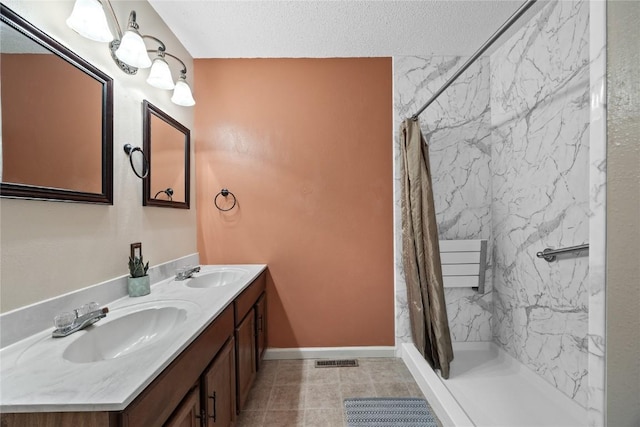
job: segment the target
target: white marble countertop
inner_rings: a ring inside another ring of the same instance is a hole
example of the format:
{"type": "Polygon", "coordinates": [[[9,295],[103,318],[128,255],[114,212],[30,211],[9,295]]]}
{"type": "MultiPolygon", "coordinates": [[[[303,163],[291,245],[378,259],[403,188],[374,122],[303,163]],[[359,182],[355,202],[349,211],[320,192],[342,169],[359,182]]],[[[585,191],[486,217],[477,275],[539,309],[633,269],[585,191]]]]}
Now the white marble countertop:
{"type": "Polygon", "coordinates": [[[188,281],[176,281],[172,278],[153,284],[149,295],[133,298],[125,297],[108,304],[109,314],[93,326],[64,338],[52,338],[53,327],[24,339],[0,350],[0,412],[118,411],[124,409],[265,269],[267,265],[245,265],[211,266],[203,265],[199,276],[213,270],[226,267],[242,267],[248,271],[248,275],[237,282],[223,286],[206,288],[193,288],[187,286],[188,281]],[[185,320],[161,338],[137,351],[112,359],[86,363],[71,362],[62,357],[66,348],[93,328],[98,328],[134,310],[163,305],[171,305],[173,302],[188,313],[185,320]]]}

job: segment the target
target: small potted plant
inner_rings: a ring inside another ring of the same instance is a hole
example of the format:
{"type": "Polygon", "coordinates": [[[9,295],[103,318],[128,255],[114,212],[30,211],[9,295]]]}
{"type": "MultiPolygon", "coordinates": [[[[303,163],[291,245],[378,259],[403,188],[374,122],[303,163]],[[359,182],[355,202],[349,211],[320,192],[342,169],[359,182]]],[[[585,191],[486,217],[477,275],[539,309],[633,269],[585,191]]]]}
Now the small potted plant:
{"type": "Polygon", "coordinates": [[[129,258],[129,264],[130,277],[128,277],[128,292],[130,297],[144,296],[150,293],[150,278],[147,274],[149,263],[144,264],[143,257],[140,251],[139,255],[135,255],[132,250],[132,254],[129,258]]]}

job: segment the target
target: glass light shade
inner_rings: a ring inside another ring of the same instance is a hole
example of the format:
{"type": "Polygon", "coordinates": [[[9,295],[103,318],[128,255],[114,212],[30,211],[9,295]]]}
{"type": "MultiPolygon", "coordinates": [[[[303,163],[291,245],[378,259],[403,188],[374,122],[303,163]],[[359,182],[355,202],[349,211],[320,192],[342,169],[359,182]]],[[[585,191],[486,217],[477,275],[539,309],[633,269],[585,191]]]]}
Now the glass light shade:
{"type": "Polygon", "coordinates": [[[127,30],[124,34],[118,48],[115,53],[116,57],[121,61],[133,67],[140,68],[149,68],[151,65],[151,61],[147,53],[145,44],[142,38],[138,32],[134,30],[127,30]]]}
{"type": "Polygon", "coordinates": [[[100,42],[109,42],[115,39],[110,30],[104,10],[101,3],[97,0],[76,0],[71,14],[65,22],[69,27],[82,36],[89,39],[100,42]]]}
{"type": "Polygon", "coordinates": [[[172,102],[178,105],[185,106],[191,106],[195,105],[195,101],[193,97],[189,86],[183,77],[182,77],[176,82],[173,94],[171,98],[172,102]]]}
{"type": "Polygon", "coordinates": [[[158,57],[154,59],[154,60],[150,70],[149,75],[147,79],[147,83],[154,87],[161,89],[169,90],[174,89],[175,85],[172,78],[170,69],[166,61],[162,57],[158,57]]]}

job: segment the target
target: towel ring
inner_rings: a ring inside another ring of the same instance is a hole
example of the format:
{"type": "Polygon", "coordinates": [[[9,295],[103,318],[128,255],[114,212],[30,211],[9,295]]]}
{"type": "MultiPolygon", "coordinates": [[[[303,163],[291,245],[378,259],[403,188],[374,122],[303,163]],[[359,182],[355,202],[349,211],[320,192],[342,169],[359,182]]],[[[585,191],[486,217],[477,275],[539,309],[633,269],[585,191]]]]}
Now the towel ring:
{"type": "Polygon", "coordinates": [[[156,199],[157,199],[158,195],[162,193],[166,194],[169,198],[170,201],[174,200],[172,198],[174,191],[171,187],[167,188],[168,189],[158,191],[153,198],[156,199]]]}
{"type": "Polygon", "coordinates": [[[129,157],[129,161],[132,169],[135,175],[142,179],[146,178],[148,176],[150,168],[150,164],[143,151],[140,147],[134,147],[130,144],[125,144],[123,148],[125,152],[129,157]],[[141,175],[137,172],[134,166],[132,156],[135,151],[139,151],[141,153],[143,160],[143,174],[141,175]]]}
{"type": "Polygon", "coordinates": [[[223,188],[215,197],[214,200],[214,204],[217,209],[224,212],[229,211],[235,207],[237,203],[237,200],[235,195],[227,189],[223,188]],[[226,198],[230,195],[233,197],[233,202],[232,206],[226,209],[221,208],[218,204],[218,197],[221,196],[221,195],[226,198]]]}

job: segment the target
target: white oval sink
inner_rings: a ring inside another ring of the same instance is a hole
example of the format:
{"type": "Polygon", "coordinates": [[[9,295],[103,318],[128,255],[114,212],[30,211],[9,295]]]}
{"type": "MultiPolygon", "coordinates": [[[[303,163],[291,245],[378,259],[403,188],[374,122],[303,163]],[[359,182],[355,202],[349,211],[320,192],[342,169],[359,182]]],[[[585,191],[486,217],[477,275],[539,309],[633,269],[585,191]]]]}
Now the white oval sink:
{"type": "Polygon", "coordinates": [[[248,277],[248,271],[240,268],[226,268],[225,268],[199,273],[186,281],[186,286],[194,288],[204,288],[224,286],[240,281],[248,277]]]}
{"type": "Polygon", "coordinates": [[[72,342],[63,352],[63,358],[69,361],[77,363],[87,363],[113,359],[134,353],[171,335],[172,331],[186,320],[190,310],[198,310],[197,305],[181,301],[177,302],[155,303],[146,304],[125,308],[128,312],[109,321],[110,313],[107,317],[86,330],[82,336],[72,342]]]}

